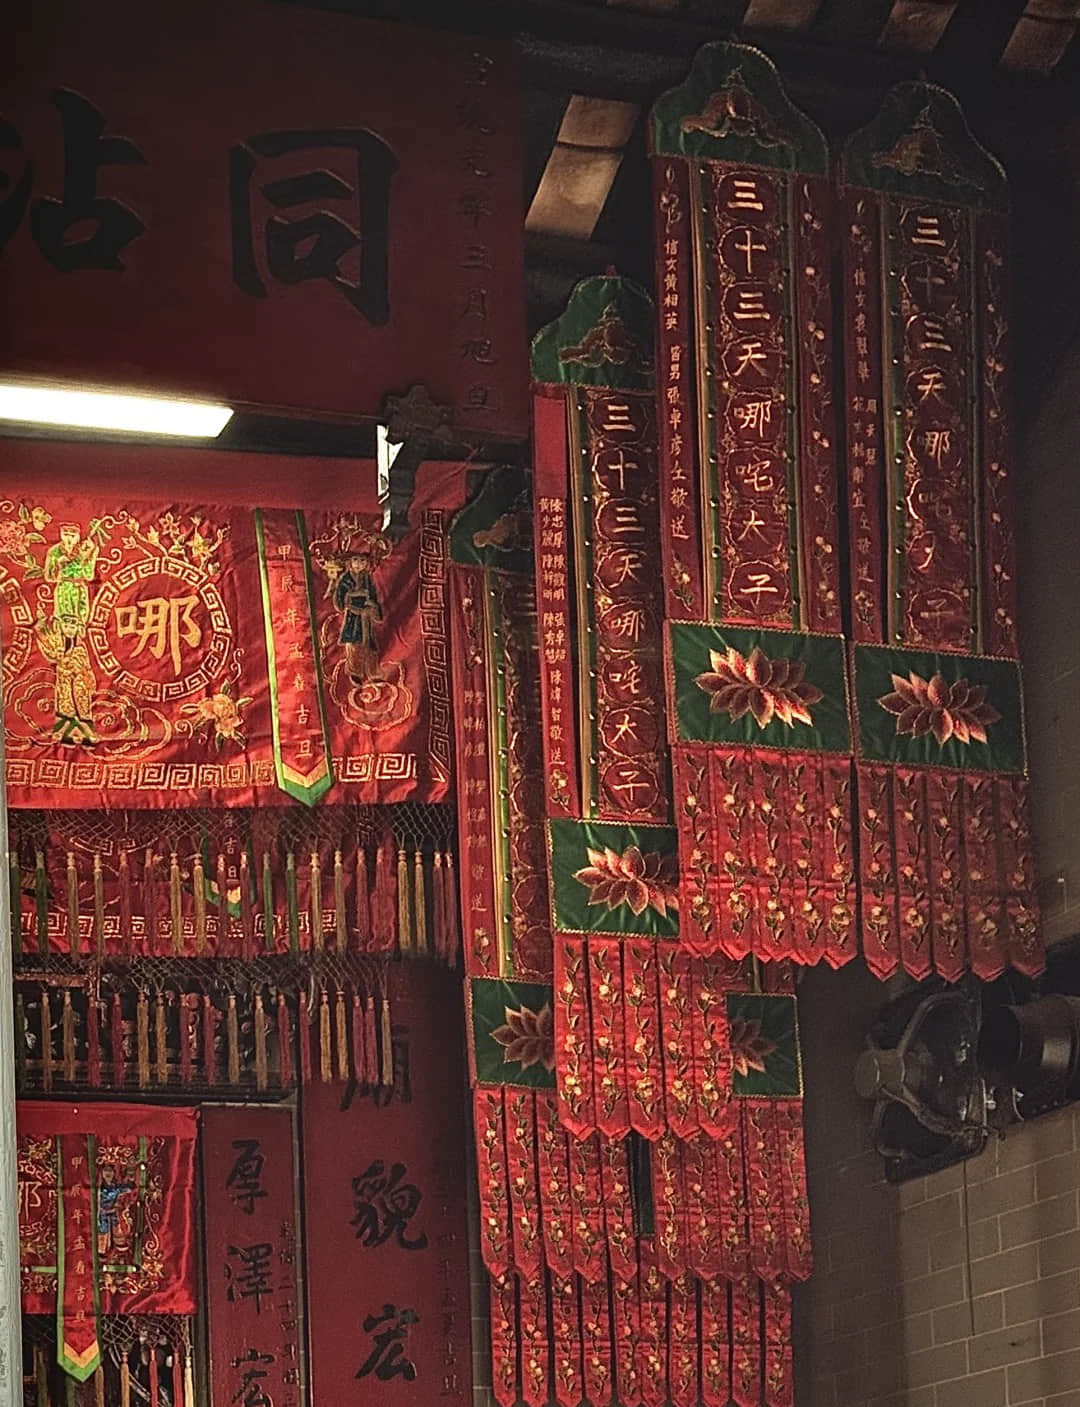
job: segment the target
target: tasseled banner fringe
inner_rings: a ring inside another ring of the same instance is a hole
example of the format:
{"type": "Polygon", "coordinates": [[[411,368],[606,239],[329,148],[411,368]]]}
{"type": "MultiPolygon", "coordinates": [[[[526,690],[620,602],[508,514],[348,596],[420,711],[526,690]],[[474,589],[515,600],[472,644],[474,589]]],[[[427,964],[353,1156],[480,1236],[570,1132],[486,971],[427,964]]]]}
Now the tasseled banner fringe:
{"type": "Polygon", "coordinates": [[[47,990],[43,990],[41,995],[40,1018],[40,1027],[42,1074],[43,1089],[47,1092],[51,1092],[53,1080],[52,1022],[50,998],[47,990]]]}
{"type": "Polygon", "coordinates": [[[64,1080],[70,1083],[74,1082],[76,1061],[74,1022],[70,989],[64,989],[61,1022],[63,1073],[64,1080]]]}
{"type": "Polygon", "coordinates": [[[394,1080],[392,1038],[390,1004],[388,999],[384,998],[382,1002],[381,1041],[381,1082],[386,1087],[392,1087],[394,1080]]]}
{"type": "Polygon", "coordinates": [[[292,1028],[289,1010],[284,993],[278,992],[277,998],[278,1056],[279,1082],[284,1089],[292,1085],[292,1028]]]}
{"type": "Polygon", "coordinates": [[[333,1078],[331,1043],[331,1016],[328,991],[321,987],[319,997],[319,1015],[318,1019],[319,1031],[320,1078],[323,1083],[331,1083],[333,1078]]]}
{"type": "Polygon", "coordinates": [[[149,1004],[146,992],[139,992],[136,1003],[136,1042],[137,1064],[137,1081],[139,1089],[146,1089],[150,1083],[149,1020],[149,1004]]]}
{"type": "Polygon", "coordinates": [[[165,1000],[163,994],[159,993],[154,996],[154,1021],[156,1064],[156,1077],[159,1085],[164,1086],[168,1083],[169,1073],[165,1000]]]}
{"type": "Polygon", "coordinates": [[[236,998],[231,992],[228,997],[227,1006],[226,1029],[228,1078],[230,1085],[238,1085],[240,1077],[240,1059],[238,1018],[236,998]]]}
{"type": "Polygon", "coordinates": [[[256,1088],[260,1091],[264,1091],[268,1084],[267,1043],[267,1033],[262,988],[256,988],[253,1001],[253,1018],[256,1088]]]}
{"type": "Polygon", "coordinates": [[[102,1072],[100,1038],[100,1007],[96,997],[90,996],[87,1006],[86,1019],[87,1063],[87,1082],[91,1089],[99,1089],[102,1084],[102,1072]]]}
{"type": "Polygon", "coordinates": [[[426,888],[422,852],[418,848],[414,853],[413,877],[414,883],[413,895],[414,907],[415,948],[418,955],[426,957],[428,950],[426,907],[426,888]]]}
{"type": "Polygon", "coordinates": [[[319,858],[317,852],[312,852],[310,859],[310,904],[311,942],[314,950],[322,950],[324,946],[323,921],[321,886],[321,872],[319,858]]]}
{"type": "Polygon", "coordinates": [[[397,861],[397,927],[398,947],[402,954],[408,954],[412,947],[412,936],[410,926],[409,886],[408,877],[408,866],[406,850],[402,847],[398,850],[397,861]]]}
{"type": "Polygon", "coordinates": [[[192,862],[192,881],[195,936],[195,951],[197,956],[201,956],[206,952],[207,930],[206,891],[205,871],[202,856],[196,852],[192,862]]]}

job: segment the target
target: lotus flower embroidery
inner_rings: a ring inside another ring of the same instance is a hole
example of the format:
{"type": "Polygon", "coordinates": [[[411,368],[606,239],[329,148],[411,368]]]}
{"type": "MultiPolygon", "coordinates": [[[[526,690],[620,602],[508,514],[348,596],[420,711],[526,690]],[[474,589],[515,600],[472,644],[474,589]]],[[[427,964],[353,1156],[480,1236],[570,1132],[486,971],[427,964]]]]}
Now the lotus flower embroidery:
{"type": "Polygon", "coordinates": [[[892,674],[893,692],[878,699],[879,706],[896,717],[896,733],[916,737],[932,735],[941,746],[951,738],[966,746],[973,741],[987,743],[987,727],[1001,720],[1001,715],[986,700],[986,685],[974,685],[963,679],[948,683],[939,672],[927,680],[912,671],[906,678],[892,674]]]}
{"type": "Polygon", "coordinates": [[[777,1049],[776,1044],[761,1033],[760,1022],[752,1019],[734,1018],[730,1022],[729,1037],[733,1071],[744,1078],[752,1070],[766,1074],[766,1061],[777,1049]]]}
{"type": "Polygon", "coordinates": [[[609,912],[625,904],[636,917],[650,907],[663,917],[678,910],[678,895],[674,856],[655,853],[642,854],[638,846],[632,845],[620,854],[608,846],[601,850],[587,849],[588,866],[575,871],[573,877],[589,889],[589,906],[603,905],[609,912]]]}
{"type": "Polygon", "coordinates": [[[756,645],[747,658],[731,646],[725,653],[710,651],[711,671],[696,676],[695,684],[710,695],[710,712],[727,713],[733,721],[750,713],[761,730],[775,719],[789,727],[798,722],[812,724],[811,707],[824,697],[822,691],[805,679],[805,665],[799,661],[783,658],[771,660],[756,645]]]}
{"type": "Polygon", "coordinates": [[[504,1007],[505,1023],[492,1031],[492,1039],[504,1048],[503,1064],[518,1063],[524,1069],[538,1064],[550,1072],[554,1067],[553,1013],[550,1003],[545,1003],[538,1013],[525,1006],[516,1009],[504,1007]]]}

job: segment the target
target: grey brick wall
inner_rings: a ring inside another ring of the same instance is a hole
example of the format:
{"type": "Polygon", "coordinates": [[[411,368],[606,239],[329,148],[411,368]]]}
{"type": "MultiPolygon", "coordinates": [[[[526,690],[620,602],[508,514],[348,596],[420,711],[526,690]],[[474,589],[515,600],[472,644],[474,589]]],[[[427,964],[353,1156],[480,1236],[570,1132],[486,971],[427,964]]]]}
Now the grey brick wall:
{"type": "Polygon", "coordinates": [[[800,1002],[806,1072],[807,1153],[816,1268],[813,1279],[796,1292],[795,1333],[799,1407],[1080,1407],[1080,1105],[1018,1127],[967,1164],[896,1187],[884,1182],[882,1162],[868,1144],[868,1109],[851,1088],[851,1069],[871,1013],[890,993],[855,966],[839,974],[811,973],[804,979],[800,1002]]]}

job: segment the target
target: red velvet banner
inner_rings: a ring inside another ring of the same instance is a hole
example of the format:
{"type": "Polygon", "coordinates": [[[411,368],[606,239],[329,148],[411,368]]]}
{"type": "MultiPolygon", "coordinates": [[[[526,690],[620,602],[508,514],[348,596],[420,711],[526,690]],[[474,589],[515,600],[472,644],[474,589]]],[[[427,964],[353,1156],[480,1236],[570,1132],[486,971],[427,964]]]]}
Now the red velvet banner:
{"type": "Polygon", "coordinates": [[[527,434],[518,83],[514,49],[506,42],[235,1],[225,10],[208,0],[156,16],[134,0],[110,0],[91,16],[76,2],[8,19],[0,74],[10,131],[1,297],[6,310],[4,368],[24,374],[266,405],[318,419],[377,415],[385,396],[422,381],[460,429],[503,437],[527,434]],[[283,87],[274,76],[291,69],[299,52],[309,56],[311,68],[283,87]],[[236,72],[257,52],[266,66],[238,85],[236,72]],[[190,92],[199,95],[178,127],[174,102],[190,92]]]}
{"type": "MultiPolygon", "coordinates": [[[[239,805],[280,801],[286,793],[311,805],[325,794],[351,801],[441,800],[449,790],[451,763],[445,533],[447,514],[462,494],[462,470],[421,465],[410,509],[410,530],[396,543],[383,531],[374,464],[350,461],[351,511],[266,512],[202,503],[135,503],[113,487],[66,497],[27,488],[64,478],[77,448],[88,479],[109,480],[104,450],[26,441],[6,454],[0,507],[0,563],[9,802],[16,807],[239,805]]],[[[162,482],[184,482],[188,466],[196,473],[202,452],[144,448],[130,468],[162,482]]],[[[229,471],[258,477],[260,458],[244,455],[229,471]]]]}
{"type": "MultiPolygon", "coordinates": [[[[594,1343],[603,1339],[602,1331],[591,1332],[592,1326],[587,1316],[583,1329],[578,1277],[571,1275],[565,1278],[553,1274],[550,1278],[551,1306],[550,1328],[554,1354],[554,1395],[559,1407],[578,1407],[586,1393],[586,1383],[583,1359],[583,1337],[589,1341],[589,1364],[593,1363],[594,1343]]],[[[588,1393],[590,1402],[594,1400],[591,1382],[588,1393]]],[[[603,1396],[599,1400],[610,1401],[603,1396]]],[[[606,1286],[604,1300],[606,1306],[606,1286]]]]}
{"type": "Polygon", "coordinates": [[[354,1401],[359,1392],[366,1404],[426,1404],[434,1399],[465,1403],[472,1397],[467,1241],[461,1190],[464,1177],[462,1057],[453,977],[415,964],[393,969],[392,993],[399,1078],[392,1089],[365,1095],[341,1083],[306,1085],[302,1094],[303,1172],[307,1235],[306,1259],[313,1396],[332,1401],[354,1401]]]}
{"type": "Polygon", "coordinates": [[[202,1113],[202,1175],[207,1265],[206,1300],[212,1394],[215,1401],[232,1402],[263,1396],[284,1407],[296,1407],[300,1400],[300,1345],[303,1341],[302,1304],[297,1272],[297,1212],[292,1111],[284,1107],[204,1107],[202,1113]]]}
{"type": "Polygon", "coordinates": [[[195,1309],[194,1188],[195,1111],[123,1104],[71,1105],[19,1101],[17,1111],[20,1244],[23,1313],[57,1315],[59,1362],[80,1382],[92,1373],[100,1358],[96,1327],[98,1314],[193,1314],[195,1309]],[[57,1283],[64,1287],[58,1303],[57,1283]]]}

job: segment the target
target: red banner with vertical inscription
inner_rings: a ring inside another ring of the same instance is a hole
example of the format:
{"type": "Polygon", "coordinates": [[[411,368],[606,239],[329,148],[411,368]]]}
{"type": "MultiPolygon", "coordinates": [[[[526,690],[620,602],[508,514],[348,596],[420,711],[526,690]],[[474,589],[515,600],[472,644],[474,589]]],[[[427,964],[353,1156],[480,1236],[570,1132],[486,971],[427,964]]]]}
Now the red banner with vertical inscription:
{"type": "Polygon", "coordinates": [[[507,42],[233,0],[224,8],[210,0],[152,13],[136,0],[109,0],[94,9],[62,1],[6,19],[0,65],[5,123],[0,289],[5,316],[0,362],[5,371],[270,406],[316,419],[376,416],[386,396],[423,382],[459,429],[478,436],[524,437],[528,428],[524,322],[519,83],[515,49],[507,42]]]}
{"type": "Polygon", "coordinates": [[[367,1407],[427,1407],[432,1401],[465,1407],[472,1395],[468,1257],[463,1188],[465,1175],[463,1055],[455,977],[413,963],[392,970],[395,1060],[395,1085],[366,1092],[348,1084],[313,1082],[304,1087],[302,1103],[302,1160],[307,1236],[305,1263],[310,1321],[312,1398],[367,1407]]]}
{"type": "Polygon", "coordinates": [[[862,859],[860,903],[866,960],[882,979],[901,968],[918,980],[934,972],[952,982],[968,970],[989,981],[1011,964],[1032,976],[1043,967],[1029,826],[1016,623],[1016,578],[1007,384],[1010,369],[1008,187],[1002,167],[975,140],[955,99],[939,88],[907,82],[889,92],[873,122],[847,139],[838,169],[838,196],[844,215],[844,335],[852,554],[853,680],[859,723],[856,776],[862,859]]]}
{"type": "Polygon", "coordinates": [[[302,1297],[298,1280],[297,1213],[292,1110],[282,1107],[206,1107],[202,1111],[202,1183],[207,1255],[206,1288],[212,1400],[232,1403],[263,1395],[282,1407],[296,1407],[301,1398],[302,1297]]]}

